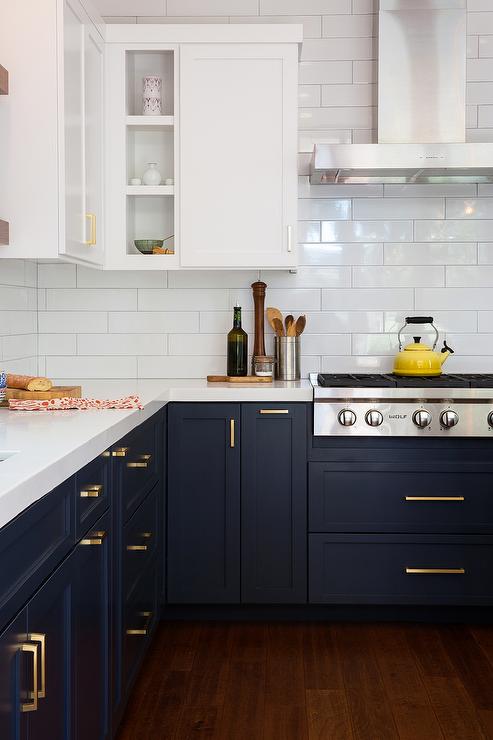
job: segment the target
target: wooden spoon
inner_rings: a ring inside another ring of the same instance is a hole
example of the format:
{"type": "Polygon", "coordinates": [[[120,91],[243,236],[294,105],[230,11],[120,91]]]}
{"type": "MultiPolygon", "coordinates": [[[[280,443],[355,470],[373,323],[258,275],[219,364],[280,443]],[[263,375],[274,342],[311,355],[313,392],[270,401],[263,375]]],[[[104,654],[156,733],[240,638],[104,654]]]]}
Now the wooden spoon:
{"type": "Polygon", "coordinates": [[[272,326],[276,334],[280,337],[284,336],[284,326],[281,320],[276,317],[272,319],[272,326]]]}
{"type": "Polygon", "coordinates": [[[294,316],[290,314],[285,317],[285,322],[286,336],[292,336],[291,331],[291,329],[294,324],[294,316]]]}
{"type": "Polygon", "coordinates": [[[283,324],[283,318],[282,314],[279,309],[272,307],[268,307],[266,310],[268,322],[277,334],[276,328],[274,327],[273,320],[278,319],[283,324]]]}
{"type": "Polygon", "coordinates": [[[296,336],[300,336],[303,332],[305,328],[306,324],[306,317],[305,315],[301,315],[297,320],[295,326],[295,332],[296,336]]]}

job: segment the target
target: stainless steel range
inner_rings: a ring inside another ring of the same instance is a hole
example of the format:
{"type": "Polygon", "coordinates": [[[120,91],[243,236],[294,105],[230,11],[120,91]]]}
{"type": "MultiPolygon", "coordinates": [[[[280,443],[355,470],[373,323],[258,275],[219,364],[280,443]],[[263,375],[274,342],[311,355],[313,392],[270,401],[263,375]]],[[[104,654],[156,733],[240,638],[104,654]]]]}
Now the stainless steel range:
{"type": "Polygon", "coordinates": [[[390,374],[310,374],[310,380],[314,389],[314,435],[348,437],[354,436],[407,437],[493,437],[493,374],[442,375],[437,377],[400,377],[390,374]]]}

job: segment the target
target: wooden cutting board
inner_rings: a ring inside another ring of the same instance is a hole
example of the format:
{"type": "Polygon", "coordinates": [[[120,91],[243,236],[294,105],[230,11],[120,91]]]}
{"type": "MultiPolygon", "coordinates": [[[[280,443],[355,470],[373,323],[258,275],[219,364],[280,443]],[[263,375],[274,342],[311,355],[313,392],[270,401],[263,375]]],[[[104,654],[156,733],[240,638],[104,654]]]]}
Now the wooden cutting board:
{"type": "Polygon", "coordinates": [[[273,377],[251,376],[234,377],[232,376],[215,376],[211,375],[207,377],[207,382],[240,383],[242,384],[247,383],[272,383],[273,377]]]}
{"type": "Polygon", "coordinates": [[[31,400],[47,400],[57,398],[63,398],[67,397],[76,398],[80,398],[82,394],[81,386],[54,386],[48,391],[31,391],[9,388],[6,389],[6,399],[31,400]]]}

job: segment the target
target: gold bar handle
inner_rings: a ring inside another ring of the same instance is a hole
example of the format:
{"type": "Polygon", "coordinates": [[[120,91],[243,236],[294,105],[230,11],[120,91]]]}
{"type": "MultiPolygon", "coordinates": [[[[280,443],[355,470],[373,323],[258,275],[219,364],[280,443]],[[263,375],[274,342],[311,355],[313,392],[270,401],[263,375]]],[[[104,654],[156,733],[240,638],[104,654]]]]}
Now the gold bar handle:
{"type": "Polygon", "coordinates": [[[33,657],[33,690],[27,694],[33,701],[20,704],[20,712],[33,712],[38,710],[38,646],[31,643],[23,643],[20,647],[21,652],[31,653],[33,657]]]}
{"type": "Polygon", "coordinates": [[[148,532],[144,532],[140,533],[140,536],[144,539],[150,539],[153,537],[153,533],[149,531],[148,532]]]}
{"type": "Polygon", "coordinates": [[[85,486],[87,487],[79,492],[80,498],[99,498],[103,490],[103,486],[98,484],[91,485],[85,486]]]}
{"type": "Polygon", "coordinates": [[[452,501],[461,502],[465,501],[465,496],[406,496],[405,501],[415,502],[422,501],[452,501]]]}
{"type": "Polygon", "coordinates": [[[145,628],[135,629],[127,629],[126,634],[130,636],[148,636],[148,626],[152,619],[153,615],[153,611],[144,611],[140,612],[138,616],[146,618],[147,622],[145,628]]]}
{"type": "Polygon", "coordinates": [[[97,214],[91,213],[86,213],[86,219],[89,219],[90,223],[90,235],[89,239],[84,242],[87,246],[92,246],[96,245],[97,241],[96,215],[97,214]]]}
{"type": "Polygon", "coordinates": [[[126,546],[127,551],[139,551],[143,552],[148,550],[148,546],[146,545],[127,545],[127,548],[126,546]]]}
{"type": "Polygon", "coordinates": [[[406,568],[404,572],[408,575],[465,575],[465,568],[406,568]]]}
{"type": "Polygon", "coordinates": [[[143,454],[145,455],[141,455],[141,459],[140,461],[132,462],[127,463],[127,468],[147,468],[152,458],[152,454],[143,454]]]}
{"type": "Polygon", "coordinates": [[[106,532],[102,531],[98,531],[96,532],[90,533],[89,537],[81,539],[79,544],[85,546],[101,546],[106,536],[106,532]]]}
{"type": "Polygon", "coordinates": [[[130,448],[128,447],[121,447],[112,451],[111,455],[113,456],[111,457],[126,457],[127,454],[130,448]]]}
{"type": "Polygon", "coordinates": [[[106,458],[110,457],[111,455],[110,451],[108,450],[107,450],[102,453],[101,452],[101,457],[106,458]]]}
{"type": "Polygon", "coordinates": [[[235,446],[235,420],[231,418],[230,423],[230,448],[234,448],[235,446]]]}
{"type": "Polygon", "coordinates": [[[28,640],[32,642],[39,642],[41,646],[41,665],[40,688],[37,693],[38,699],[46,698],[46,635],[39,633],[28,633],[28,640]]]}
{"type": "Polygon", "coordinates": [[[259,413],[262,415],[283,414],[289,414],[289,410],[287,409],[261,409],[259,413]]]}

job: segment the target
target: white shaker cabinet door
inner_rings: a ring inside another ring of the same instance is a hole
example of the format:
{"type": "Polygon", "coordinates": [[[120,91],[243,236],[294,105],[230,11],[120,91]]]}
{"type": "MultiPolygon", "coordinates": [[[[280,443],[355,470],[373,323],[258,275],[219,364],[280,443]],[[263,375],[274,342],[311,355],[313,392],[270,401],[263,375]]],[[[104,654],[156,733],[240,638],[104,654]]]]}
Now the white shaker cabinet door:
{"type": "Polygon", "coordinates": [[[62,229],[60,251],[79,261],[97,264],[103,264],[102,231],[100,220],[102,189],[103,54],[102,43],[95,29],[78,0],[64,0],[64,66],[63,70],[64,130],[64,160],[65,223],[62,229]]]}
{"type": "Polygon", "coordinates": [[[186,44],[181,47],[180,68],[180,141],[179,190],[181,265],[185,267],[253,267],[288,268],[296,265],[297,135],[297,46],[282,44],[186,44]]]}

